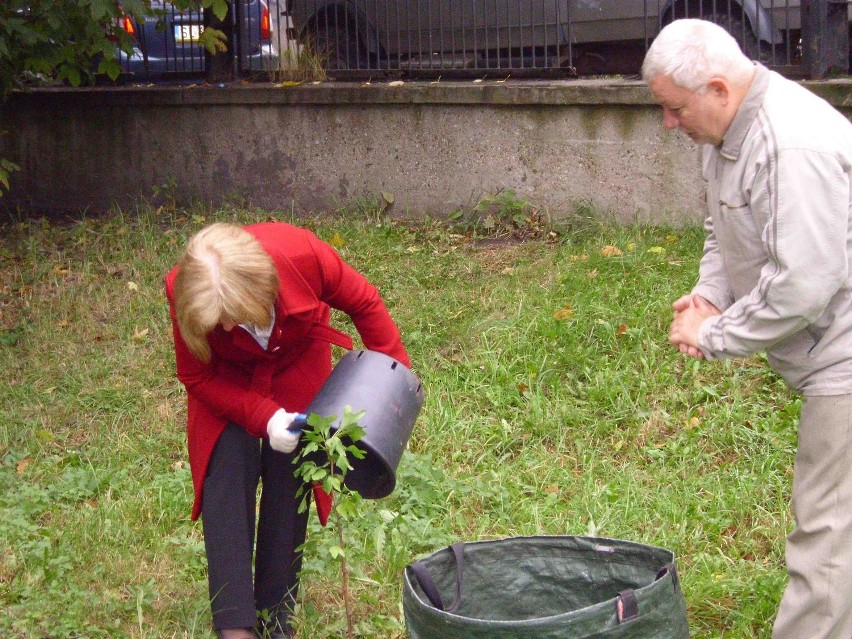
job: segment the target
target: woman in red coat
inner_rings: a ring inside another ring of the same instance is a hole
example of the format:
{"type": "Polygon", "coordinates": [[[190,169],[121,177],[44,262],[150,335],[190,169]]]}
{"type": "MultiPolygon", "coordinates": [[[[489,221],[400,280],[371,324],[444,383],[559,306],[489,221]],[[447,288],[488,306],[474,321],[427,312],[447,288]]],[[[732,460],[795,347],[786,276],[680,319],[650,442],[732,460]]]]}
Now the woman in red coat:
{"type": "Polygon", "coordinates": [[[295,602],[302,556],[296,549],[304,542],[308,512],[298,514],[297,488],[292,461],[299,437],[287,429],[297,413],[303,412],[332,370],[331,343],[352,349],[352,339],[329,325],[330,307],[349,314],[366,348],[387,354],[410,367],[398,330],[375,287],[341,259],[335,250],[308,231],[283,223],[265,223],[243,227],[215,223],[192,237],[179,263],[165,278],[173,325],[177,374],[187,391],[189,456],[195,493],[192,518],[202,517],[214,627],[224,639],[250,639],[255,628],[273,637],[289,637],[288,617],[295,602]],[[260,481],[262,487],[255,545],[256,490],[260,481]]]}

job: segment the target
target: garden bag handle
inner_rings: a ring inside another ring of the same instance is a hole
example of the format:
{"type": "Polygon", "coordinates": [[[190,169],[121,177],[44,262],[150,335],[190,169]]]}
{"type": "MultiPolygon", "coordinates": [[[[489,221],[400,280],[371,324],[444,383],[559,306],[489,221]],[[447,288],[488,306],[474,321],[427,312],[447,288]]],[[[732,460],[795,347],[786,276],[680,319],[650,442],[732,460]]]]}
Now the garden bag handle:
{"type": "Polygon", "coordinates": [[[431,603],[436,609],[447,612],[456,612],[461,602],[461,595],[463,578],[464,556],[464,542],[454,543],[450,548],[455,556],[456,568],[456,587],[454,600],[449,606],[445,607],[439,592],[431,575],[422,560],[409,565],[418,584],[431,603]]]}

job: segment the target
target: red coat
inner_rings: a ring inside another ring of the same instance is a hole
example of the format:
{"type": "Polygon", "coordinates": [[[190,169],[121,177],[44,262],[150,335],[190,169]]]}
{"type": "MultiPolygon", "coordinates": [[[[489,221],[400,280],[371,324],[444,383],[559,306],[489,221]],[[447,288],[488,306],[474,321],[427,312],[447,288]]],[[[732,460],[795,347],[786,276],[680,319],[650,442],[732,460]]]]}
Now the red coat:
{"type": "Polygon", "coordinates": [[[410,366],[400,335],[377,290],[364,277],[343,261],[334,249],[310,232],[284,223],[264,223],[244,227],[258,239],[274,261],[279,274],[280,292],[275,304],[275,321],[267,351],[263,350],[249,333],[238,327],[227,333],[220,325],[208,336],[212,352],[211,360],[207,365],[190,353],[181,336],[176,320],[173,290],[177,269],[173,269],[165,278],[166,291],[171,307],[178,379],[186,386],[188,401],[188,447],[195,494],[191,519],[200,516],[203,483],[210,457],[218,439],[228,422],[233,422],[258,438],[265,437],[268,420],[279,407],[291,412],[303,412],[332,370],[331,343],[352,349],[352,339],[329,325],[330,307],[343,311],[351,317],[366,349],[382,352],[410,366]]]}

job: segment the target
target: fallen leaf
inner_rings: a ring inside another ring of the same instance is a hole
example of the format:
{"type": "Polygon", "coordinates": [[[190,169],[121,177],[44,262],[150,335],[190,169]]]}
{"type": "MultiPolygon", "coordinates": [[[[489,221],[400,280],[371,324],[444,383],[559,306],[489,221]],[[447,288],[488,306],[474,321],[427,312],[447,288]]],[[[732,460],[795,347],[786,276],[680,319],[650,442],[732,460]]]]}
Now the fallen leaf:
{"type": "Polygon", "coordinates": [[[61,328],[65,328],[69,326],[70,322],[67,320],[62,320],[57,323],[57,327],[61,328]]]}
{"type": "Polygon", "coordinates": [[[30,458],[26,458],[18,462],[16,469],[18,474],[22,474],[26,469],[30,463],[30,458]]]}
{"type": "Polygon", "coordinates": [[[133,335],[133,339],[139,341],[145,339],[149,332],[148,328],[140,330],[136,330],[133,335]]]}
{"type": "Polygon", "coordinates": [[[526,393],[529,389],[529,388],[526,384],[520,383],[518,385],[517,383],[517,388],[522,395],[526,393]]]}
{"type": "Polygon", "coordinates": [[[585,254],[581,254],[579,255],[571,255],[570,259],[573,262],[583,261],[582,262],[588,261],[588,256],[585,254]]]}
{"type": "Polygon", "coordinates": [[[68,269],[60,265],[55,265],[53,268],[53,272],[55,275],[62,276],[68,275],[69,271],[68,269]]]}
{"type": "Polygon", "coordinates": [[[404,85],[404,82],[400,80],[396,80],[389,83],[388,84],[389,87],[395,87],[404,85]]]}
{"type": "Polygon", "coordinates": [[[621,335],[625,334],[628,329],[628,325],[624,323],[623,323],[621,324],[620,324],[616,331],[616,335],[621,335]]]}
{"type": "Polygon", "coordinates": [[[304,83],[302,81],[284,81],[273,85],[277,88],[285,88],[298,86],[304,83]]]}
{"type": "Polygon", "coordinates": [[[634,251],[636,247],[636,246],[635,242],[629,242],[626,246],[627,250],[630,251],[634,251]]]}
{"type": "Polygon", "coordinates": [[[660,254],[664,254],[665,252],[665,248],[661,246],[655,246],[647,249],[648,254],[649,253],[660,254]]]}
{"type": "Polygon", "coordinates": [[[389,205],[393,204],[395,200],[393,193],[384,191],[382,192],[381,193],[382,199],[389,205]]]}
{"type": "Polygon", "coordinates": [[[482,83],[483,81],[483,79],[481,78],[479,78],[472,81],[475,83],[482,83]]]}
{"type": "Polygon", "coordinates": [[[514,268],[512,267],[507,267],[503,269],[501,273],[505,275],[512,274],[510,273],[514,272],[514,268]]]}
{"type": "Polygon", "coordinates": [[[559,489],[559,485],[557,484],[550,484],[545,488],[545,492],[549,494],[558,495],[560,491],[559,489]]]}
{"type": "Polygon", "coordinates": [[[346,244],[346,240],[343,237],[339,232],[335,232],[335,233],[328,241],[329,244],[336,248],[342,248],[346,244]]]}
{"type": "Polygon", "coordinates": [[[597,277],[599,273],[597,269],[592,269],[592,270],[588,272],[588,277],[593,279],[597,277]]]}
{"type": "Polygon", "coordinates": [[[605,257],[609,257],[620,256],[624,254],[618,247],[611,245],[606,245],[601,251],[601,255],[605,257]]]}
{"type": "Polygon", "coordinates": [[[138,286],[135,282],[131,281],[127,283],[127,289],[134,292],[139,290],[138,286]]]}
{"type": "Polygon", "coordinates": [[[561,320],[568,319],[573,317],[573,310],[571,306],[566,306],[556,311],[553,316],[557,320],[561,320]]]}

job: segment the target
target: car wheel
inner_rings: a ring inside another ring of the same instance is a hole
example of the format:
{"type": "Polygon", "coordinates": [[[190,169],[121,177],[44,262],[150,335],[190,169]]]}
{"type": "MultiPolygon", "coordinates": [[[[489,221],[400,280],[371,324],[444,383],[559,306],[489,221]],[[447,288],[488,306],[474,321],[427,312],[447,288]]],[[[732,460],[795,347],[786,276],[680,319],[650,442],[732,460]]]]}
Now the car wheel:
{"type": "Polygon", "coordinates": [[[350,25],[350,21],[345,19],[341,21],[335,19],[328,22],[318,24],[317,32],[315,37],[317,50],[327,70],[346,70],[364,68],[368,68],[369,64],[366,51],[359,41],[355,30],[350,25]]]}

